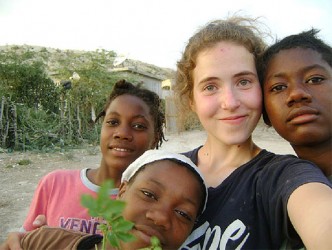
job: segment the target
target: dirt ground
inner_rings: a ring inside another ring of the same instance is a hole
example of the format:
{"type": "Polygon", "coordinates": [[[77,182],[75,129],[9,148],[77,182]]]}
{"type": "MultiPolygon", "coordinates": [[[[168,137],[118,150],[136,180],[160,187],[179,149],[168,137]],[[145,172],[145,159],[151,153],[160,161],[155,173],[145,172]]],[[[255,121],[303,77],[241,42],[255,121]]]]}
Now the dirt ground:
{"type": "MultiPolygon", "coordinates": [[[[99,147],[91,147],[93,146],[82,149],[77,149],[62,153],[17,153],[19,152],[10,153],[0,152],[0,178],[1,176],[0,188],[1,192],[0,197],[0,244],[4,241],[9,231],[16,231],[20,228],[27,213],[32,196],[35,189],[40,178],[49,172],[56,169],[70,169],[95,168],[99,166],[100,158],[99,147]],[[27,165],[21,165],[17,164],[22,160],[28,160],[32,162],[27,165]]],[[[201,131],[193,131],[189,132],[166,134],[166,141],[161,148],[175,152],[184,152],[202,144],[205,139],[205,133],[201,131]]],[[[294,154],[294,152],[287,142],[280,138],[273,129],[260,126],[254,131],[254,140],[260,147],[265,148],[273,152],[283,154],[289,153],[294,154]]]]}

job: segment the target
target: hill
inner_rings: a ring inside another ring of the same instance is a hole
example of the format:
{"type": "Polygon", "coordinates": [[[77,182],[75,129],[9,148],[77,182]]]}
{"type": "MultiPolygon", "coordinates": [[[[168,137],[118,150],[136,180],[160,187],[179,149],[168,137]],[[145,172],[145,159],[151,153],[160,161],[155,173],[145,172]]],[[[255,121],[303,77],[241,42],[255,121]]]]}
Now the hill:
{"type": "Polygon", "coordinates": [[[119,64],[119,57],[114,51],[99,50],[93,51],[67,50],[63,50],[39,46],[23,45],[6,45],[4,46],[0,46],[0,52],[14,52],[21,55],[26,55],[28,60],[36,60],[43,61],[47,68],[50,76],[55,80],[61,80],[56,78],[60,69],[65,68],[74,72],[76,68],[80,68],[85,64],[90,64],[96,61],[107,70],[119,67],[129,67],[137,69],[139,71],[144,72],[162,79],[172,78],[174,74],[174,70],[167,68],[163,68],[137,60],[126,58],[122,58],[119,64]]]}

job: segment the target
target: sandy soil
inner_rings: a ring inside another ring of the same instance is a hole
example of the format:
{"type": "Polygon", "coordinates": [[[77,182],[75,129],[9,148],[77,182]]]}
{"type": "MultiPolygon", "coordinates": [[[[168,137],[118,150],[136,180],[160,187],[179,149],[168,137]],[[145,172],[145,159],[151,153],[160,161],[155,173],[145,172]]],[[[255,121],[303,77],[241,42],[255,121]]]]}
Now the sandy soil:
{"type": "MultiPolygon", "coordinates": [[[[55,169],[71,169],[94,168],[98,167],[100,160],[99,147],[89,147],[84,149],[77,149],[62,153],[16,153],[0,153],[0,174],[1,178],[0,187],[1,192],[0,199],[0,244],[5,240],[6,236],[9,231],[16,231],[22,224],[29,207],[30,201],[39,179],[47,173],[55,169]],[[32,162],[27,165],[18,165],[19,160],[29,160],[32,162]]],[[[162,149],[169,150],[175,152],[184,152],[202,144],[205,139],[205,133],[201,131],[182,132],[184,133],[165,134],[168,141],[163,144],[162,149]]],[[[260,147],[265,148],[273,152],[283,154],[289,153],[294,154],[294,152],[287,142],[280,138],[273,129],[268,129],[263,126],[259,126],[254,132],[254,140],[260,147]]]]}

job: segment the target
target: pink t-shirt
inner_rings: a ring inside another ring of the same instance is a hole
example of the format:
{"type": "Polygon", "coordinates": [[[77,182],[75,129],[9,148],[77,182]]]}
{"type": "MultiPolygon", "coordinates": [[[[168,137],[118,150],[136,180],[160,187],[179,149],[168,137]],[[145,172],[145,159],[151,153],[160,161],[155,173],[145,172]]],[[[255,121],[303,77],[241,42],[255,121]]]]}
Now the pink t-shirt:
{"type": "MultiPolygon", "coordinates": [[[[95,196],[99,188],[100,187],[89,181],[86,175],[87,169],[81,170],[57,170],[50,173],[41,179],[36,190],[26,219],[23,225],[23,230],[30,231],[34,229],[32,223],[37,216],[41,214],[46,215],[48,226],[60,227],[93,234],[100,233],[97,229],[97,226],[101,223],[100,219],[91,217],[88,213],[87,208],[83,207],[80,202],[82,194],[89,194],[95,196]]],[[[113,189],[110,194],[111,198],[115,198],[118,191],[117,189],[113,189]]]]}

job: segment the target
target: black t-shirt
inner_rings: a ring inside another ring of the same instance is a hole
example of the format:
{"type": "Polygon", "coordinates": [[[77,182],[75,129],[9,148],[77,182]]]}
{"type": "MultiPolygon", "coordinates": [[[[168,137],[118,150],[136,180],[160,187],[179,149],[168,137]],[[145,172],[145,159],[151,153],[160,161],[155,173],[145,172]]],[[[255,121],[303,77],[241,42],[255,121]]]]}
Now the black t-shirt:
{"type": "MultiPolygon", "coordinates": [[[[286,239],[295,248],[303,246],[302,242],[289,221],[287,210],[287,202],[290,195],[295,189],[303,184],[310,182],[318,182],[328,184],[331,188],[331,185],[320,169],[310,162],[299,159],[292,155],[276,155],[263,149],[255,158],[238,168],[217,187],[215,188],[210,187],[207,208],[202,216],[200,217],[191,234],[181,248],[182,249],[278,249],[286,239]]],[[[199,147],[192,151],[185,153],[196,165],[199,147]]]]}

